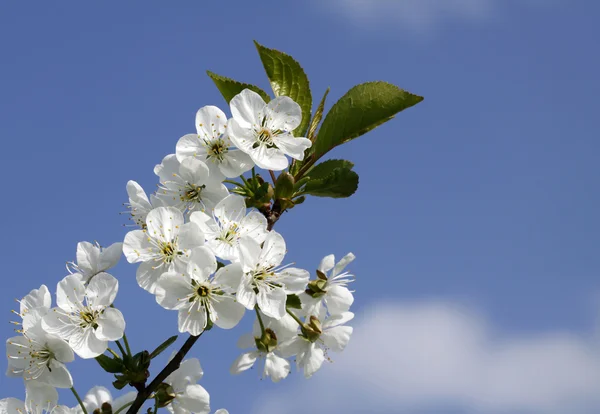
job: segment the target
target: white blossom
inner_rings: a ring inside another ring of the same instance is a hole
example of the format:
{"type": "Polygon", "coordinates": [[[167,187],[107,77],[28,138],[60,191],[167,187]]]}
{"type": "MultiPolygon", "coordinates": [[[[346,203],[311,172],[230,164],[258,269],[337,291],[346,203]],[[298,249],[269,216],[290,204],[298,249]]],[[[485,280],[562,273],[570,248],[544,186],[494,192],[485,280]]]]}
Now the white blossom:
{"type": "Polygon", "coordinates": [[[343,272],[346,266],[355,259],[354,254],[349,253],[336,264],[334,255],[329,255],[323,258],[318,268],[318,279],[310,282],[306,291],[300,295],[303,307],[303,312],[307,315],[319,315],[322,310],[323,304],[325,304],[330,314],[336,315],[348,311],[354,300],[353,295],[347,287],[348,283],[353,281],[353,275],[348,272],[343,272]]]}
{"type": "Polygon", "coordinates": [[[222,279],[230,277],[241,278],[241,265],[236,263],[220,268],[217,272],[217,263],[215,257],[208,247],[198,247],[192,252],[186,273],[167,272],[162,275],[159,280],[155,291],[157,302],[166,309],[178,310],[178,326],[180,332],[186,332],[196,336],[205,330],[209,322],[214,324],[224,329],[230,329],[237,325],[246,310],[241,304],[237,303],[231,289],[222,283],[222,279]]]}
{"type": "Polygon", "coordinates": [[[45,413],[52,414],[70,414],[70,410],[65,406],[61,406],[57,405],[58,399],[58,394],[55,388],[47,384],[35,381],[26,382],[26,398],[24,402],[15,398],[7,398],[0,400],[0,414],[41,414],[45,413]]]}
{"type": "Polygon", "coordinates": [[[319,369],[326,358],[326,353],[329,349],[335,352],[341,352],[346,346],[354,328],[347,326],[342,326],[353,318],[354,314],[350,312],[346,312],[326,318],[322,318],[324,311],[321,315],[321,320],[315,316],[308,318],[302,331],[302,334],[297,335],[283,343],[280,347],[281,354],[286,357],[296,356],[297,368],[303,370],[306,378],[309,378],[319,369]]]}
{"type": "Polygon", "coordinates": [[[212,211],[212,216],[202,212],[195,212],[191,214],[190,221],[196,223],[201,229],[205,235],[207,246],[219,257],[226,260],[239,260],[240,255],[239,248],[239,240],[244,237],[249,237],[262,244],[267,235],[267,221],[263,214],[256,211],[250,211],[247,215],[245,200],[241,195],[230,194],[218,203],[212,211]]]}
{"type": "MultiPolygon", "coordinates": [[[[88,391],[83,400],[83,404],[89,414],[93,413],[97,409],[101,409],[102,405],[106,403],[111,405],[113,413],[122,408],[127,404],[133,402],[137,396],[137,392],[131,391],[113,400],[111,392],[106,388],[102,386],[96,386],[88,391]]],[[[79,404],[71,409],[74,414],[79,414],[84,413],[79,404]]]]}
{"type": "Polygon", "coordinates": [[[165,206],[164,202],[153,194],[148,197],[143,189],[136,181],[129,180],[126,187],[129,199],[129,203],[125,204],[129,209],[129,212],[134,223],[144,230],[146,226],[146,217],[150,211],[157,207],[165,206]]]}
{"type": "Polygon", "coordinates": [[[286,315],[286,304],[287,294],[294,294],[304,291],[310,275],[306,270],[289,267],[278,267],[281,263],[286,251],[285,241],[278,232],[270,231],[267,236],[262,246],[256,241],[248,237],[240,239],[240,262],[242,266],[243,274],[240,279],[232,276],[225,282],[237,292],[236,297],[238,301],[248,309],[252,310],[257,304],[266,315],[278,319],[286,315]]]}
{"type": "Polygon", "coordinates": [[[191,413],[198,414],[208,414],[210,411],[210,398],[208,392],[201,386],[197,382],[203,377],[203,372],[199,360],[195,358],[191,358],[182,362],[179,368],[167,377],[164,382],[170,385],[173,389],[175,395],[173,400],[166,408],[171,414],[187,414],[191,413]]]}
{"type": "Polygon", "coordinates": [[[81,276],[76,274],[65,277],[57,286],[57,307],[50,310],[42,319],[42,327],[50,334],[55,335],[67,341],[72,349],[82,358],[93,358],[103,353],[107,348],[108,341],[115,341],[122,338],[125,327],[125,321],[120,311],[110,306],[114,301],[118,291],[118,280],[106,273],[100,273],[93,278],[87,286],[82,283],[81,276]]]}
{"type": "Polygon", "coordinates": [[[71,274],[77,273],[82,275],[84,283],[86,283],[97,274],[105,271],[117,265],[120,259],[122,252],[122,242],[115,243],[105,248],[101,247],[97,242],[93,244],[85,241],[77,243],[77,249],[76,256],[77,262],[68,262],[67,267],[71,274]]]}
{"type": "Polygon", "coordinates": [[[279,351],[279,347],[281,344],[295,336],[298,329],[298,324],[290,315],[286,315],[279,320],[268,317],[261,312],[261,317],[265,330],[263,334],[258,318],[255,322],[252,333],[243,335],[239,340],[237,344],[239,348],[244,349],[251,348],[251,350],[242,353],[233,363],[230,369],[231,374],[236,375],[253,367],[258,359],[263,367],[262,372],[262,377],[270,377],[273,382],[278,382],[282,379],[286,378],[290,371],[290,363],[286,359],[282,357],[279,351]]]}
{"type": "Polygon", "coordinates": [[[49,309],[41,308],[35,308],[29,312],[24,324],[23,335],[13,337],[7,340],[6,347],[8,361],[7,376],[21,377],[26,381],[39,381],[57,388],[71,388],[73,384],[72,378],[65,364],[74,361],[73,351],[65,341],[57,336],[51,335],[44,331],[41,326],[42,319],[47,313],[49,309]]]}
{"type": "Polygon", "coordinates": [[[301,124],[302,112],[300,106],[290,98],[285,96],[277,97],[266,104],[260,95],[253,91],[246,89],[231,99],[230,105],[233,118],[229,120],[228,129],[231,140],[235,145],[250,156],[257,166],[266,169],[278,171],[288,167],[288,161],[286,155],[298,160],[303,160],[305,150],[309,148],[312,144],[309,139],[302,137],[294,137],[291,132],[301,124]]]}
{"type": "Polygon", "coordinates": [[[196,117],[196,124],[197,134],[188,134],[179,139],[176,146],[176,156],[180,162],[189,157],[196,158],[206,163],[213,177],[220,179],[236,177],[251,169],[254,165],[252,159],[242,151],[234,148],[227,132],[227,119],[225,114],[218,108],[214,106],[206,106],[198,110],[196,117]]]}
{"type": "Polygon", "coordinates": [[[159,176],[161,181],[157,195],[165,205],[173,206],[184,212],[202,211],[212,208],[230,193],[221,181],[219,176],[215,177],[210,176],[208,166],[203,162],[193,157],[185,158],[180,164],[174,153],[165,157],[161,163],[155,167],[154,172],[159,176]]]}
{"type": "Polygon", "coordinates": [[[159,207],[148,213],[145,230],[133,230],[125,236],[123,251],[129,263],[142,262],[135,273],[139,285],[150,293],[154,293],[158,279],[165,272],[185,273],[190,254],[193,248],[202,246],[204,242],[204,235],[198,226],[194,223],[184,223],[183,212],[173,207],[159,207]]]}

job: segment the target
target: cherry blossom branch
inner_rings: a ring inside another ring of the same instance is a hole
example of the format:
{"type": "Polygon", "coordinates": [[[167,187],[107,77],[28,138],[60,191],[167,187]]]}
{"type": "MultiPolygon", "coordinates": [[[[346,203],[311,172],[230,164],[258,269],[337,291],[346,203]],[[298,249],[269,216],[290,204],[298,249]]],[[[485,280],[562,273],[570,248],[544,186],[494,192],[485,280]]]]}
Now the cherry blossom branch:
{"type": "Polygon", "coordinates": [[[175,355],[163,369],[154,379],[150,384],[139,391],[136,398],[128,410],[126,414],[137,414],[145,402],[165,379],[172,373],[178,369],[185,356],[191,349],[202,334],[195,336],[190,336],[175,355]]]}

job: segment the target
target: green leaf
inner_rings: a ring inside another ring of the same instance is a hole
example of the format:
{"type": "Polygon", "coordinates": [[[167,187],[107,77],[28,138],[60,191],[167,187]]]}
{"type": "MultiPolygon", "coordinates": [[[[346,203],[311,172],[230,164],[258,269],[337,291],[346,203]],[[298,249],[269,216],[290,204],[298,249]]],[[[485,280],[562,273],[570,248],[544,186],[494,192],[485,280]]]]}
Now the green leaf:
{"type": "Polygon", "coordinates": [[[255,41],[255,44],[273,90],[276,96],[287,96],[300,105],[302,112],[302,119],[301,123],[294,131],[294,135],[298,137],[304,137],[306,133],[310,120],[312,107],[312,98],[308,79],[304,71],[298,62],[290,56],[282,52],[264,47],[255,41]]]}
{"type": "Polygon", "coordinates": [[[231,99],[245,89],[249,89],[257,93],[268,103],[270,100],[270,96],[263,90],[257,86],[245,83],[239,82],[234,80],[214,73],[210,71],[207,71],[208,76],[212,79],[226,101],[228,104],[231,99]]]}
{"type": "Polygon", "coordinates": [[[120,359],[109,357],[105,355],[100,355],[95,358],[99,364],[106,372],[116,374],[114,373],[119,373],[123,372],[124,368],[123,361],[120,359]]]}
{"type": "Polygon", "coordinates": [[[310,124],[308,132],[307,138],[314,142],[315,134],[318,126],[321,121],[323,115],[325,102],[328,94],[331,88],[327,88],[318,107],[310,124]]]}
{"type": "Polygon", "coordinates": [[[330,175],[318,179],[312,179],[306,183],[303,192],[315,196],[323,197],[342,198],[349,197],[357,190],[359,179],[358,174],[350,169],[350,167],[339,167],[333,169],[330,175]]]}
{"type": "Polygon", "coordinates": [[[178,337],[179,336],[175,335],[169,338],[160,345],[149,355],[150,359],[154,358],[160,354],[176,341],[178,337]]]}
{"type": "Polygon", "coordinates": [[[302,307],[301,301],[299,297],[300,296],[298,296],[294,294],[289,294],[291,295],[287,295],[286,306],[287,308],[294,309],[301,309],[302,307]]]}
{"type": "Polygon", "coordinates": [[[391,119],[399,112],[417,104],[422,101],[423,97],[412,94],[401,89],[394,85],[380,81],[360,84],[350,89],[340,100],[335,103],[323,121],[316,140],[311,149],[313,156],[317,159],[335,147],[360,136],[391,119]]]}
{"type": "Polygon", "coordinates": [[[323,162],[313,167],[303,175],[306,177],[309,177],[310,180],[327,178],[327,176],[331,175],[336,168],[346,168],[350,170],[353,168],[354,164],[350,161],[337,159],[332,159],[323,162]]]}

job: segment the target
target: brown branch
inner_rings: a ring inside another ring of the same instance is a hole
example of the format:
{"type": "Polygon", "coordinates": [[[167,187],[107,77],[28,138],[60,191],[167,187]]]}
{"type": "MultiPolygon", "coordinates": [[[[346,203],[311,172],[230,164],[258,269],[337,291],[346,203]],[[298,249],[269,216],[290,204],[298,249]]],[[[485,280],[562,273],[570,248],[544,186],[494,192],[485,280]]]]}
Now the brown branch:
{"type": "Polygon", "coordinates": [[[163,369],[148,386],[144,387],[138,394],[135,400],[128,410],[126,414],[137,414],[145,402],[165,379],[172,373],[178,369],[183,359],[193,346],[202,334],[195,336],[190,336],[175,355],[163,369]]]}

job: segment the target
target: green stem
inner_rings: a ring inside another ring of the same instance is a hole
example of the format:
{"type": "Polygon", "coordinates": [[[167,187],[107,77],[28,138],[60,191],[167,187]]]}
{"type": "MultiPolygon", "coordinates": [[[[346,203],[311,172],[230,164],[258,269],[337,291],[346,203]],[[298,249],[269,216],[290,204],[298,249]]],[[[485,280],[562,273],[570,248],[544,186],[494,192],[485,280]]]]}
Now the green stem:
{"type": "Polygon", "coordinates": [[[84,414],[88,414],[83,402],[74,387],[70,387],[71,390],[79,404],[84,414]]]}
{"type": "Polygon", "coordinates": [[[123,337],[123,339],[127,352],[129,356],[132,356],[131,348],[130,348],[126,334],[124,332],[123,337]]]}
{"type": "Polygon", "coordinates": [[[231,180],[226,180],[222,181],[225,183],[229,183],[237,186],[241,188],[245,187],[244,186],[244,185],[238,182],[231,180]]]}
{"type": "Polygon", "coordinates": [[[276,185],[276,178],[274,172],[271,170],[269,170],[270,175],[273,182],[273,185],[276,185]]]}
{"type": "Polygon", "coordinates": [[[255,309],[257,316],[258,321],[263,335],[265,334],[265,329],[263,321],[259,311],[258,304],[257,306],[256,304],[255,309]]]}
{"type": "Polygon", "coordinates": [[[107,348],[107,349],[115,358],[120,359],[122,358],[113,350],[109,348],[107,348]]]}
{"type": "Polygon", "coordinates": [[[155,398],[155,401],[153,414],[157,414],[158,408],[158,398],[155,398]]]}
{"type": "Polygon", "coordinates": [[[127,354],[128,355],[123,347],[119,341],[118,340],[114,342],[117,344],[117,345],[119,349],[123,356],[124,358],[127,354]]]}
{"type": "Polygon", "coordinates": [[[288,308],[286,308],[287,313],[302,327],[304,326],[304,323],[288,308]]]}

